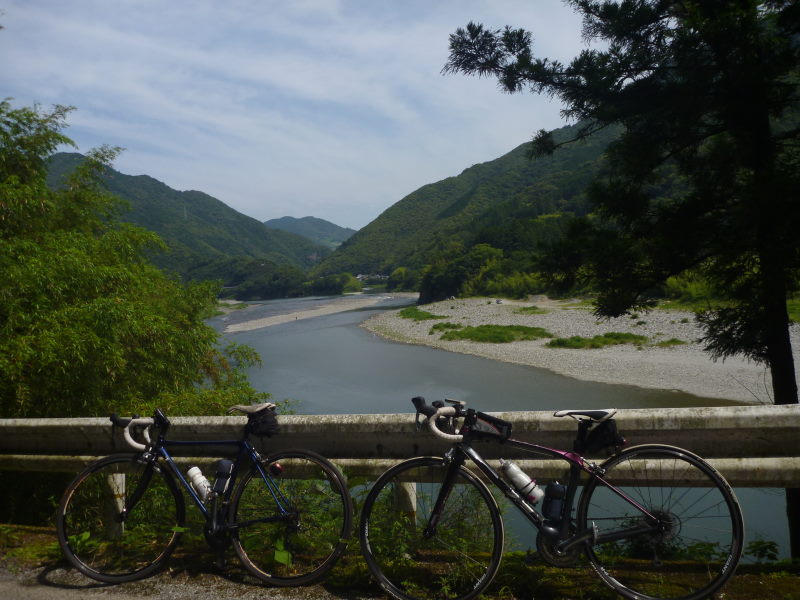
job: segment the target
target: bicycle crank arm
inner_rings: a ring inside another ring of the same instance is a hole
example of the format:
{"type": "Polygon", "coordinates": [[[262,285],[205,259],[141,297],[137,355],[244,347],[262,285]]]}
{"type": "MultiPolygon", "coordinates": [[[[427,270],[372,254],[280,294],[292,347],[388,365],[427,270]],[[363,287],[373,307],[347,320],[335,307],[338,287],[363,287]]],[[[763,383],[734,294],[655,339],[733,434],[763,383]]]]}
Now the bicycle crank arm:
{"type": "Polygon", "coordinates": [[[640,526],[632,528],[606,533],[597,536],[595,540],[594,545],[602,544],[630,538],[636,536],[655,533],[659,529],[652,526],[640,526]]]}
{"type": "Polygon", "coordinates": [[[563,553],[569,551],[571,548],[588,540],[593,540],[593,544],[597,544],[598,534],[598,530],[596,524],[592,522],[592,527],[581,532],[554,545],[556,550],[563,553]]]}

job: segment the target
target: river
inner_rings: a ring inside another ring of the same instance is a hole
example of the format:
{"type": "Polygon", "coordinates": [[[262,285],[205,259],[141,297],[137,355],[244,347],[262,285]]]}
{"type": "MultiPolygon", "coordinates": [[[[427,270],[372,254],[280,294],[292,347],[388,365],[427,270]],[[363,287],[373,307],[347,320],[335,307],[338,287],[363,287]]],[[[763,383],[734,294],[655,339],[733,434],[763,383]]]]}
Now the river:
{"type": "MultiPolygon", "coordinates": [[[[361,328],[359,324],[375,312],[410,304],[410,300],[390,298],[365,309],[331,314],[238,333],[225,334],[224,339],[253,347],[262,356],[263,366],[248,369],[251,384],[258,390],[268,392],[277,400],[291,399],[296,412],[307,414],[365,414],[412,412],[410,397],[421,395],[432,400],[448,397],[466,401],[469,406],[486,411],[527,410],[552,410],[570,408],[640,408],[723,405],[732,403],[674,392],[580,381],[543,370],[430,348],[388,341],[361,328]]],[[[761,489],[737,489],[748,527],[747,540],[759,538],[778,542],[782,556],[789,554],[783,490],[761,489]]],[[[262,302],[211,320],[211,324],[220,332],[229,324],[315,308],[331,302],[332,298],[305,298],[262,302]]]]}

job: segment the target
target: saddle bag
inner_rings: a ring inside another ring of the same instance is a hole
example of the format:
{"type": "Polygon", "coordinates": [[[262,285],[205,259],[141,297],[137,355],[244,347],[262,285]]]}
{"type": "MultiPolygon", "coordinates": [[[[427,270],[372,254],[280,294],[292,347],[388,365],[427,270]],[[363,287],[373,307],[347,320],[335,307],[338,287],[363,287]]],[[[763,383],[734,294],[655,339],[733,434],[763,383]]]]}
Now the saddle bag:
{"type": "Polygon", "coordinates": [[[580,447],[577,451],[587,454],[597,454],[607,450],[615,450],[626,445],[626,440],[618,431],[617,424],[614,419],[609,419],[596,425],[589,431],[580,447]]]}
{"type": "Polygon", "coordinates": [[[259,411],[248,415],[248,420],[245,431],[249,434],[261,437],[269,437],[278,432],[280,428],[278,423],[275,409],[271,407],[267,407],[259,411]]]}

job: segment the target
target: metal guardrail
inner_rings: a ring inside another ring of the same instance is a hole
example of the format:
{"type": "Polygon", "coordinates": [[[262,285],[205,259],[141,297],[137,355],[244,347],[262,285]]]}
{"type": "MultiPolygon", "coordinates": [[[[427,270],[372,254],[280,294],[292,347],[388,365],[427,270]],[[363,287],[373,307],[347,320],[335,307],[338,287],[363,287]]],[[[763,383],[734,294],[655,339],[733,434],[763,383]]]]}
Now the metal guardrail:
{"type": "MultiPolygon", "coordinates": [[[[800,487],[800,405],[770,406],[707,407],[619,410],[616,417],[619,429],[631,445],[646,443],[664,443],[682,447],[706,458],[736,486],[771,487],[800,487]]],[[[350,474],[371,474],[380,472],[398,460],[418,455],[440,455],[447,446],[425,430],[416,432],[413,413],[356,415],[288,415],[280,417],[281,434],[257,443],[261,451],[290,447],[310,448],[330,458],[350,474]]],[[[107,418],[53,419],[0,419],[0,470],[19,470],[76,472],[84,464],[99,456],[128,451],[119,429],[113,428],[107,418]]],[[[551,412],[500,412],[495,414],[513,423],[513,438],[557,448],[571,448],[575,430],[574,420],[553,417],[551,412]]],[[[172,417],[171,439],[234,439],[240,436],[245,421],[243,417],[172,417]]],[[[482,443],[478,449],[487,458],[514,458],[541,476],[557,476],[563,473],[565,463],[549,460],[538,460],[497,443],[482,443]]],[[[198,449],[192,448],[192,462],[211,462],[211,457],[197,457],[198,449]]]]}

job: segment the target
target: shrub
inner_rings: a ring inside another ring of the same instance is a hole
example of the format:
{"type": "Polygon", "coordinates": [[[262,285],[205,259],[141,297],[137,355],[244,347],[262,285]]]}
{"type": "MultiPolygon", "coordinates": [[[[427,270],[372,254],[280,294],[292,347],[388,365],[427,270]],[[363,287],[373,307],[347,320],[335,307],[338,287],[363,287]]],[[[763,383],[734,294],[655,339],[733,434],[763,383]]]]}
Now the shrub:
{"type": "Polygon", "coordinates": [[[518,308],[515,312],[519,314],[546,314],[550,311],[534,306],[528,306],[524,307],[518,308]]]}
{"type": "Polygon", "coordinates": [[[530,340],[551,337],[553,335],[541,327],[486,325],[474,327],[466,327],[462,329],[448,331],[440,339],[449,341],[465,339],[478,342],[493,343],[504,343],[521,340],[530,340]]]}
{"type": "Polygon", "coordinates": [[[403,318],[412,319],[416,321],[443,319],[447,317],[443,316],[438,316],[428,312],[420,310],[419,307],[414,306],[403,308],[398,315],[403,318]]]}
{"type": "Polygon", "coordinates": [[[439,323],[432,326],[429,332],[430,336],[439,331],[446,331],[450,330],[461,329],[463,325],[455,323],[447,322],[439,323]]]}
{"type": "Polygon", "coordinates": [[[556,338],[545,344],[549,347],[554,348],[583,349],[593,349],[600,348],[611,345],[626,344],[644,344],[648,339],[644,336],[634,334],[618,332],[608,332],[591,338],[587,338],[580,336],[574,336],[567,338],[556,338]]]}
{"type": "Polygon", "coordinates": [[[661,341],[653,345],[659,347],[668,347],[687,344],[687,342],[676,338],[669,338],[671,339],[661,341]]]}

